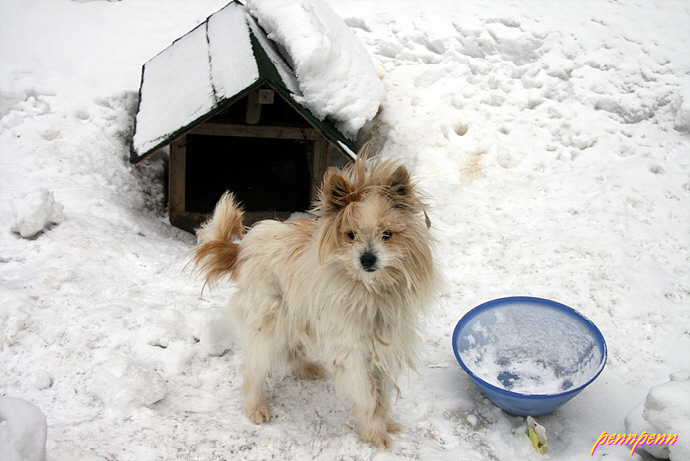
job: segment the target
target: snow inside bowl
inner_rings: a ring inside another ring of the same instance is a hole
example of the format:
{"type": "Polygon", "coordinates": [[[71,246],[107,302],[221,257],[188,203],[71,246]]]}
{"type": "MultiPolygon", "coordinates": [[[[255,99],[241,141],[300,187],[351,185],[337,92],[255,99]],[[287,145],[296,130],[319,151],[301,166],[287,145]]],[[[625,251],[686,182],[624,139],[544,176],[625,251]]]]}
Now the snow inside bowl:
{"type": "Polygon", "coordinates": [[[463,316],[455,328],[452,339],[454,353],[462,368],[467,372],[485,396],[508,413],[523,416],[536,416],[553,411],[575,396],[595,379],[603,369],[606,361],[606,346],[603,336],[593,323],[573,309],[557,302],[534,297],[508,297],[487,302],[476,307],[463,316]]]}

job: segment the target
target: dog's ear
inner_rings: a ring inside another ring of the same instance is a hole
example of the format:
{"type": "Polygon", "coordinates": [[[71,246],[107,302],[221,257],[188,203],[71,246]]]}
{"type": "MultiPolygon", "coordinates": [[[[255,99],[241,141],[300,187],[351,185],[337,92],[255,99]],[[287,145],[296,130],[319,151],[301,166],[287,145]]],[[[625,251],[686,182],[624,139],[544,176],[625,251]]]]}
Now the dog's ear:
{"type": "Polygon", "coordinates": [[[388,183],[389,198],[391,199],[395,208],[411,208],[417,202],[414,197],[414,189],[409,172],[405,167],[401,165],[395,169],[389,178],[388,183]]]}
{"type": "Polygon", "coordinates": [[[324,179],[321,194],[321,206],[322,210],[328,213],[334,213],[346,207],[351,199],[352,187],[351,185],[342,174],[334,170],[329,170],[324,179]]]}
{"type": "Polygon", "coordinates": [[[320,199],[315,209],[316,213],[322,218],[326,219],[329,224],[320,226],[317,238],[318,244],[318,253],[319,261],[322,263],[327,255],[332,253],[338,247],[339,233],[339,226],[337,223],[343,218],[337,214],[346,207],[352,198],[353,187],[344,176],[340,172],[333,170],[329,170],[324,177],[322,186],[320,192],[320,199]]]}

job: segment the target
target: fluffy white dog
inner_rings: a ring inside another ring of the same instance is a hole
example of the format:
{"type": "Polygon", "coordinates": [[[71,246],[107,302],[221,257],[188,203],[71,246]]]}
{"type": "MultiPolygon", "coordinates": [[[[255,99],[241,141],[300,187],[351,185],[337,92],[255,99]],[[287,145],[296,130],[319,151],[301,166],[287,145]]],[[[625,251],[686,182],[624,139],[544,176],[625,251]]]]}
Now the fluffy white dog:
{"type": "Polygon", "coordinates": [[[436,291],[437,277],[432,258],[432,247],[424,205],[406,168],[389,161],[372,161],[368,168],[365,154],[354,164],[342,171],[331,170],[326,174],[319,199],[314,209],[315,218],[284,222],[269,220],[258,222],[245,235],[242,223],[242,213],[231,194],[226,193],[217,204],[213,217],[198,230],[198,244],[193,261],[205,274],[207,284],[228,276],[237,283],[238,291],[232,298],[233,309],[243,324],[243,381],[244,409],[248,417],[257,423],[269,421],[271,413],[266,401],[265,382],[273,368],[288,362],[299,377],[314,378],[325,376],[325,368],[307,358],[316,355],[334,366],[333,381],[338,391],[352,403],[363,441],[384,449],[392,443],[389,434],[402,430],[389,416],[391,395],[398,390],[394,380],[406,366],[414,367],[420,347],[420,314],[429,306],[436,291]]]}

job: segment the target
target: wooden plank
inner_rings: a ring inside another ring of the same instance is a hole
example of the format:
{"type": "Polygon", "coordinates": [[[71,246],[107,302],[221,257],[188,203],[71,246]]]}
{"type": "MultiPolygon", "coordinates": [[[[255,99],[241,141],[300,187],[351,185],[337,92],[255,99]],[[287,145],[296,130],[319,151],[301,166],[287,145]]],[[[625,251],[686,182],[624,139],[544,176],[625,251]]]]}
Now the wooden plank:
{"type": "Polygon", "coordinates": [[[316,140],[323,139],[320,133],[311,128],[304,129],[297,127],[271,126],[244,125],[234,124],[209,123],[205,123],[199,125],[191,130],[188,134],[200,135],[246,137],[301,140],[305,139],[309,140],[316,140]]]}
{"type": "Polygon", "coordinates": [[[174,226],[193,234],[195,234],[195,230],[200,227],[203,222],[210,218],[211,214],[194,213],[186,212],[180,212],[173,215],[171,215],[171,224],[174,226]]]}
{"type": "Polygon", "coordinates": [[[261,106],[258,95],[258,90],[253,90],[248,93],[245,120],[247,124],[253,125],[257,124],[260,120],[261,110],[261,106]]]}
{"type": "MultiPolygon", "coordinates": [[[[197,228],[212,216],[212,213],[207,214],[182,211],[171,216],[171,224],[177,227],[193,234],[197,228]]],[[[260,220],[269,219],[286,220],[291,214],[291,212],[275,211],[244,211],[243,225],[250,226],[260,220]]]]}
{"type": "Polygon", "coordinates": [[[277,211],[244,211],[244,217],[243,222],[245,226],[250,226],[259,221],[267,219],[281,220],[285,220],[292,214],[291,212],[277,211]]]}
{"type": "Polygon", "coordinates": [[[314,142],[313,161],[312,176],[313,180],[312,189],[312,197],[316,197],[319,190],[322,184],[324,174],[325,174],[328,166],[329,142],[322,138],[322,139],[314,142]]]}
{"type": "Polygon", "coordinates": [[[186,136],[181,136],[172,142],[170,148],[169,183],[169,213],[171,222],[173,225],[177,215],[185,211],[186,175],[186,136]]]}

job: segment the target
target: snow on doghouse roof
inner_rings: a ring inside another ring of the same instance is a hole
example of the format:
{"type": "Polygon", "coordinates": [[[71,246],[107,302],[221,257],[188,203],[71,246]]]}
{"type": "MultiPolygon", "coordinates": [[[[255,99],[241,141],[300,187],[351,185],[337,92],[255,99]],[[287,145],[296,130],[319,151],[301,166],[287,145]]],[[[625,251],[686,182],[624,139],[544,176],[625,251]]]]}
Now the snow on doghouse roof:
{"type": "Polygon", "coordinates": [[[312,0],[304,2],[293,2],[291,9],[264,1],[251,3],[250,11],[238,2],[230,3],[143,65],[138,112],[136,116],[130,161],[135,164],[198,124],[226,109],[248,90],[266,81],[308,119],[312,125],[340,149],[351,155],[352,141],[363,124],[374,116],[386,94],[361,43],[327,5],[312,0]],[[268,37],[274,38],[295,68],[291,69],[275,45],[268,37]],[[296,37],[285,33],[283,23],[289,23],[299,32],[296,37]],[[269,36],[249,12],[256,14],[263,26],[269,28],[269,36]],[[360,73],[360,80],[370,82],[354,84],[353,73],[360,73]],[[343,66],[350,69],[349,73],[338,71],[343,66]],[[344,74],[338,82],[337,74],[344,74]]]}
{"type": "Polygon", "coordinates": [[[353,32],[337,14],[322,0],[246,0],[247,7],[272,40],[284,49],[297,78],[301,94],[296,98],[321,119],[328,117],[336,122],[337,127],[348,137],[354,139],[364,123],[374,117],[386,95],[384,86],[379,77],[365,48],[353,32]]]}

